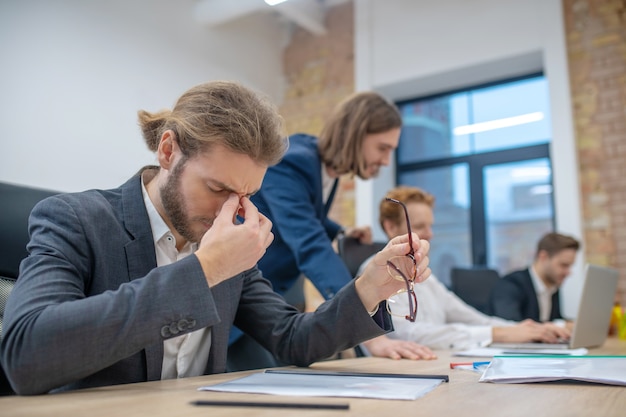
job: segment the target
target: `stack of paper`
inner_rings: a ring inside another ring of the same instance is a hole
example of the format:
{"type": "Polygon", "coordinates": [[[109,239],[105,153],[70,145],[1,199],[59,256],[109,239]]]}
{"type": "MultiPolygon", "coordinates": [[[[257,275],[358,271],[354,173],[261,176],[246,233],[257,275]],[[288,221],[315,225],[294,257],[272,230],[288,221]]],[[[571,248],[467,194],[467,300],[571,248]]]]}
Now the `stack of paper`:
{"type": "Polygon", "coordinates": [[[565,380],[574,380],[615,385],[621,385],[626,386],[626,356],[499,356],[494,357],[480,379],[480,382],[511,383],[520,383],[565,380]]]}
{"type": "Polygon", "coordinates": [[[588,349],[584,348],[570,349],[552,349],[548,348],[542,349],[515,349],[515,350],[503,348],[481,347],[456,352],[452,355],[458,356],[473,357],[490,357],[502,355],[553,355],[576,356],[586,355],[588,353],[588,349]]]}

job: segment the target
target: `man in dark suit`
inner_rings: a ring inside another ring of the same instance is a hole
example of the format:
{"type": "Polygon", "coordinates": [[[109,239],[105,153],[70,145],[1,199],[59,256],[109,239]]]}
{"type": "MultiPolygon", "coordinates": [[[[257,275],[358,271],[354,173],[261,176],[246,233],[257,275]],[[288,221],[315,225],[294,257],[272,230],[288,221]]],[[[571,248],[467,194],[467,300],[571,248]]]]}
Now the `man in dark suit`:
{"type": "MultiPolygon", "coordinates": [[[[229,329],[235,324],[286,363],[304,366],[391,330],[390,317],[379,304],[406,285],[388,276],[386,261],[409,251],[408,236],[399,237],[386,246],[360,278],[350,283],[314,313],[300,313],[274,292],[256,265],[272,241],[271,222],[256,209],[249,197],[260,188],[266,169],[280,160],[286,148],[281,119],[272,105],[253,92],[235,83],[213,82],[194,87],[181,96],[172,110],[156,113],[138,112],[147,147],[156,153],[158,166],[145,168],[119,188],[60,195],[43,200],[32,210],[29,225],[28,257],[21,262],[19,277],[6,305],[0,359],[13,388],[19,394],[38,394],[52,391],[211,374],[225,371],[229,329]]],[[[428,277],[428,243],[413,236],[413,248],[418,254],[418,282],[428,277]]]]}
{"type": "Polygon", "coordinates": [[[492,314],[506,319],[518,321],[528,319],[544,322],[563,318],[560,309],[559,288],[570,273],[571,267],[574,263],[580,245],[578,241],[572,237],[556,233],[548,233],[542,237],[538,243],[534,263],[527,269],[513,272],[503,277],[496,285],[492,291],[490,299],[492,314]]]}
{"type": "MultiPolygon", "coordinates": [[[[352,175],[365,180],[375,177],[382,166],[388,165],[399,140],[402,121],[401,115],[394,104],[376,92],[365,91],[352,94],[337,105],[326,122],[319,137],[305,134],[294,134],[289,139],[289,148],[281,162],[268,169],[261,188],[251,199],[261,212],[272,221],[275,239],[259,263],[259,268],[269,278],[278,294],[297,294],[300,276],[307,277],[325,299],[329,299],[354,278],[334,249],[332,244],[343,227],[327,217],[341,176],[352,175]]],[[[395,340],[382,335],[363,344],[372,356],[415,359],[432,359],[436,356],[429,348],[410,341],[395,340]]],[[[229,370],[239,370],[270,366],[273,362],[250,338],[238,337],[237,329],[233,329],[233,343],[229,353],[229,370]]],[[[371,229],[367,226],[345,230],[345,235],[359,238],[364,243],[371,243],[371,229]]]]}

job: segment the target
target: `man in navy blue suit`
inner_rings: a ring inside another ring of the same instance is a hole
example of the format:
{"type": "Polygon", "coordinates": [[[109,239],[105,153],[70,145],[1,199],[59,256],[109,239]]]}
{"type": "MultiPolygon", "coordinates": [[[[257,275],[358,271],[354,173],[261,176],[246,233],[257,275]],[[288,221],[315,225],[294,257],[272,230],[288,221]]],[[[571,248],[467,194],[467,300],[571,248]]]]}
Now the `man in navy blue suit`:
{"type": "MultiPolygon", "coordinates": [[[[340,177],[346,174],[366,179],[375,177],[382,166],[389,165],[392,152],[397,148],[401,129],[402,119],[396,106],[377,93],[363,92],[354,94],[339,104],[325,125],[319,137],[303,134],[292,135],[289,139],[289,149],[280,163],[268,169],[260,191],[250,198],[260,211],[272,221],[274,240],[259,263],[259,267],[271,281],[276,292],[283,295],[294,288],[301,276],[307,276],[325,299],[329,299],[354,278],[333,248],[332,241],[341,233],[359,238],[364,242],[371,242],[371,231],[369,227],[345,229],[327,217],[340,177]]],[[[372,355],[394,358],[430,359],[435,357],[431,350],[414,342],[395,340],[383,336],[364,343],[365,347],[372,355]]],[[[274,365],[270,357],[260,352],[256,347],[247,348],[255,342],[245,338],[235,341],[229,352],[229,370],[237,370],[274,365]],[[244,358],[244,364],[236,358],[244,358]]],[[[231,336],[231,342],[239,336],[236,329],[231,336]]]]}
{"type": "Polygon", "coordinates": [[[527,269],[515,271],[503,277],[496,285],[492,291],[490,299],[491,314],[510,320],[519,321],[527,319],[544,322],[563,318],[560,311],[559,288],[570,273],[571,267],[574,263],[580,243],[572,237],[556,233],[548,233],[539,240],[533,264],[527,269]]]}

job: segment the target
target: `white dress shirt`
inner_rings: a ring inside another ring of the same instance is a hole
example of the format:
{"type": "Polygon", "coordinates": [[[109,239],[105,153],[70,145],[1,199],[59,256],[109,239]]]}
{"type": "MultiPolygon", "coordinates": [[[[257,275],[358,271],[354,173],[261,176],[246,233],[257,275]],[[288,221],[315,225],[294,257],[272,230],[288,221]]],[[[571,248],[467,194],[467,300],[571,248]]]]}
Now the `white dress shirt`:
{"type": "MultiPolygon", "coordinates": [[[[203,375],[207,364],[211,343],[211,328],[205,328],[165,340],[161,379],[171,379],[203,375]]],[[[145,204],[151,225],[155,246],[157,266],[162,266],[170,264],[194,253],[197,248],[197,244],[187,243],[179,252],[176,248],[176,242],[174,236],[152,203],[145,188],[142,177],[142,190],[145,204]]]]}
{"type": "Polygon", "coordinates": [[[325,205],[327,201],[337,178],[332,178],[328,173],[326,167],[323,162],[321,167],[322,177],[322,185],[323,201],[325,205]]]}
{"type": "Polygon", "coordinates": [[[551,313],[552,307],[552,297],[557,290],[557,287],[547,287],[542,280],[535,271],[533,266],[529,267],[529,271],[537,297],[539,308],[539,317],[541,322],[545,322],[549,321],[551,313]]]}
{"type": "MultiPolygon", "coordinates": [[[[392,316],[393,323],[395,330],[387,335],[392,338],[413,341],[427,346],[434,349],[465,349],[486,346],[492,342],[492,327],[508,326],[516,324],[515,322],[485,315],[467,304],[456,295],[445,287],[435,276],[432,275],[422,283],[415,284],[414,289],[418,303],[417,313],[415,322],[411,322],[402,317],[392,316]]],[[[398,307],[400,311],[409,312],[408,296],[399,297],[398,307]]],[[[368,263],[369,259],[364,262],[362,267],[368,263]]]]}

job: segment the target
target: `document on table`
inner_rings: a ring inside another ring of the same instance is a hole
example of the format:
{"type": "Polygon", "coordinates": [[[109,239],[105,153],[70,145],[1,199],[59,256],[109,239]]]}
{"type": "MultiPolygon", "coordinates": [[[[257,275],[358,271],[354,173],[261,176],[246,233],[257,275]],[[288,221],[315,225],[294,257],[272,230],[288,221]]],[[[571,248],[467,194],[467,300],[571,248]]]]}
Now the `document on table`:
{"type": "Polygon", "coordinates": [[[447,380],[447,375],[434,375],[430,376],[418,375],[349,373],[312,371],[314,372],[288,370],[284,371],[274,370],[254,374],[230,381],[213,385],[200,387],[199,390],[229,392],[255,393],[296,396],[316,396],[414,400],[423,396],[447,380]]]}
{"type": "Polygon", "coordinates": [[[584,348],[570,349],[518,349],[510,350],[501,348],[481,347],[460,351],[454,352],[453,356],[478,357],[491,357],[501,355],[552,355],[575,356],[580,356],[588,354],[588,349],[584,348]]]}
{"type": "Polygon", "coordinates": [[[565,380],[574,380],[614,385],[626,386],[626,356],[502,356],[493,358],[481,377],[479,382],[510,383],[520,383],[565,380]]]}

